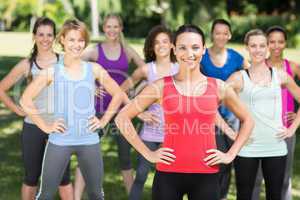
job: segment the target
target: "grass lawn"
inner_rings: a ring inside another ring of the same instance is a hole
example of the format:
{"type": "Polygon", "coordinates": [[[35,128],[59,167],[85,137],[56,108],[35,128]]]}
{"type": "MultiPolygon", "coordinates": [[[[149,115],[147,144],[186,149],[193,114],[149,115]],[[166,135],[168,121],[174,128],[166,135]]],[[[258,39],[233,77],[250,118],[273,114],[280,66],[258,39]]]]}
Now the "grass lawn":
{"type": "MultiPolygon", "coordinates": [[[[6,109],[4,107],[0,102],[0,200],[16,200],[20,199],[20,189],[22,181],[23,172],[21,158],[20,133],[22,126],[22,119],[17,117],[6,109]]],[[[105,172],[104,187],[106,199],[111,200],[126,200],[126,194],[118,168],[118,162],[115,143],[111,136],[107,136],[102,139],[101,147],[103,152],[105,167],[105,172]]],[[[27,50],[31,48],[31,38],[30,34],[20,33],[0,33],[0,39],[1,43],[0,50],[0,78],[7,74],[11,67],[21,59],[21,56],[25,56],[30,52],[27,50]]],[[[296,148],[294,168],[293,179],[293,195],[295,200],[300,200],[300,166],[300,141],[298,140],[296,148]]],[[[145,187],[144,198],[142,199],[151,200],[151,185],[153,177],[153,173],[151,173],[145,187]]],[[[142,40],[132,40],[131,43],[134,48],[141,54],[142,46],[142,40]]],[[[287,49],[287,57],[293,60],[297,61],[296,49],[287,49]]],[[[235,200],[235,188],[233,183],[230,189],[229,200],[235,200]]],[[[231,45],[235,48],[245,54],[242,45],[231,45]]],[[[72,156],[72,170],[74,171],[76,164],[76,158],[72,156]]],[[[134,166],[136,163],[136,154],[133,150],[132,159],[134,166]]]]}

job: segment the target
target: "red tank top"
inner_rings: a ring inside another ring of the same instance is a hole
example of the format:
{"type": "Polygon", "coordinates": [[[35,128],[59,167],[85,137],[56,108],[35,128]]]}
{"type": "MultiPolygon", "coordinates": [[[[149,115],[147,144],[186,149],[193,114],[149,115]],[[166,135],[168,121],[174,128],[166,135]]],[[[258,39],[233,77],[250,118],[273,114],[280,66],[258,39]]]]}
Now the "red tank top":
{"type": "Polygon", "coordinates": [[[165,123],[165,137],[162,146],[165,147],[172,148],[176,157],[175,161],[169,165],[158,163],[156,167],[158,171],[185,173],[217,173],[219,170],[218,166],[207,166],[203,160],[208,154],[205,152],[209,149],[216,149],[215,132],[215,119],[218,106],[217,85],[215,78],[207,78],[207,83],[206,91],[200,96],[185,96],[180,94],[175,87],[172,77],[164,77],[164,84],[162,106],[164,111],[165,123]]]}

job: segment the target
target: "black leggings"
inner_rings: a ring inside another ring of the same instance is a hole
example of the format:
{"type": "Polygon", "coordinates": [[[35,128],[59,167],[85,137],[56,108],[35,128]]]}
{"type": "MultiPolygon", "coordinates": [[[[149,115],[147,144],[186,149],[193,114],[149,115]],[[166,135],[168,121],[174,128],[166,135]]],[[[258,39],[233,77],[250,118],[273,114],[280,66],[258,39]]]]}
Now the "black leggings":
{"type": "MultiPolygon", "coordinates": [[[[22,154],[23,161],[25,174],[24,179],[24,183],[29,186],[37,186],[39,178],[41,174],[42,164],[45,148],[48,138],[48,134],[45,133],[35,125],[24,122],[21,136],[22,154]]],[[[70,183],[70,163],[69,163],[64,174],[62,179],[59,185],[66,185],[70,183]]]]}
{"type": "MultiPolygon", "coordinates": [[[[104,128],[100,130],[98,134],[100,138],[106,135],[112,135],[115,140],[117,144],[117,149],[119,162],[119,166],[121,170],[128,170],[132,169],[130,153],[131,153],[131,146],[129,143],[119,131],[119,130],[114,122],[114,120],[111,120],[108,125],[104,128]]],[[[103,116],[101,114],[97,114],[98,118],[99,117],[103,116]]]]}
{"type": "Polygon", "coordinates": [[[281,193],[283,184],[284,174],[286,162],[286,156],[270,157],[255,158],[243,157],[238,156],[234,161],[236,177],[237,196],[237,200],[251,200],[253,192],[257,171],[258,171],[259,161],[261,161],[261,165],[266,189],[266,200],[281,200],[281,193]]]}
{"type": "Polygon", "coordinates": [[[189,200],[219,200],[219,192],[218,174],[212,174],[190,173],[171,173],[156,171],[153,183],[152,192],[152,200],[182,200],[184,195],[187,194],[189,200]]]}

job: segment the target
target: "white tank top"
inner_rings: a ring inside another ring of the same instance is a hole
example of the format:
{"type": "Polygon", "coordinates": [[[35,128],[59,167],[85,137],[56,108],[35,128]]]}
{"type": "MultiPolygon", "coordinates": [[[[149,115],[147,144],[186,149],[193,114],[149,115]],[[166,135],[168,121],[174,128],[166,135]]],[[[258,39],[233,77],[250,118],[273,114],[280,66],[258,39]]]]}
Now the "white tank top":
{"type": "Polygon", "coordinates": [[[241,150],[238,155],[244,157],[267,157],[282,156],[287,154],[287,147],[285,141],[277,138],[275,134],[278,134],[280,130],[283,126],[282,117],[281,119],[282,109],[281,86],[278,77],[278,73],[276,69],[272,67],[272,80],[269,86],[261,86],[256,84],[252,82],[249,76],[245,70],[241,71],[244,83],[244,86],[240,95],[241,100],[246,104],[255,122],[255,126],[251,134],[249,142],[241,150]]]}

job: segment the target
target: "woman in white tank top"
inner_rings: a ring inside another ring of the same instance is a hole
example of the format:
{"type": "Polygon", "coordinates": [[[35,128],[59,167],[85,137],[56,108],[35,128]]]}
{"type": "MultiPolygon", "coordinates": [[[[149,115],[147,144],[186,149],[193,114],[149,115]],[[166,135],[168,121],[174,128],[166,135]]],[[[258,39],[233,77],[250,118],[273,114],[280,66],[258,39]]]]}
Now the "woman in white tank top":
{"type": "Polygon", "coordinates": [[[265,35],[261,30],[256,29],[248,32],[245,37],[245,43],[251,59],[251,68],[234,73],[228,80],[235,90],[239,94],[241,99],[247,106],[255,122],[255,126],[248,142],[240,151],[235,161],[237,193],[237,200],[251,200],[257,172],[259,166],[259,162],[261,162],[266,188],[266,200],[280,200],[286,161],[287,148],[284,139],[293,136],[300,123],[300,113],[298,109],[296,118],[292,124],[288,129],[284,128],[281,117],[282,110],[281,93],[281,87],[286,87],[292,94],[297,101],[300,102],[300,89],[289,75],[282,70],[270,68],[266,65],[265,60],[267,53],[267,39],[265,35]]]}

